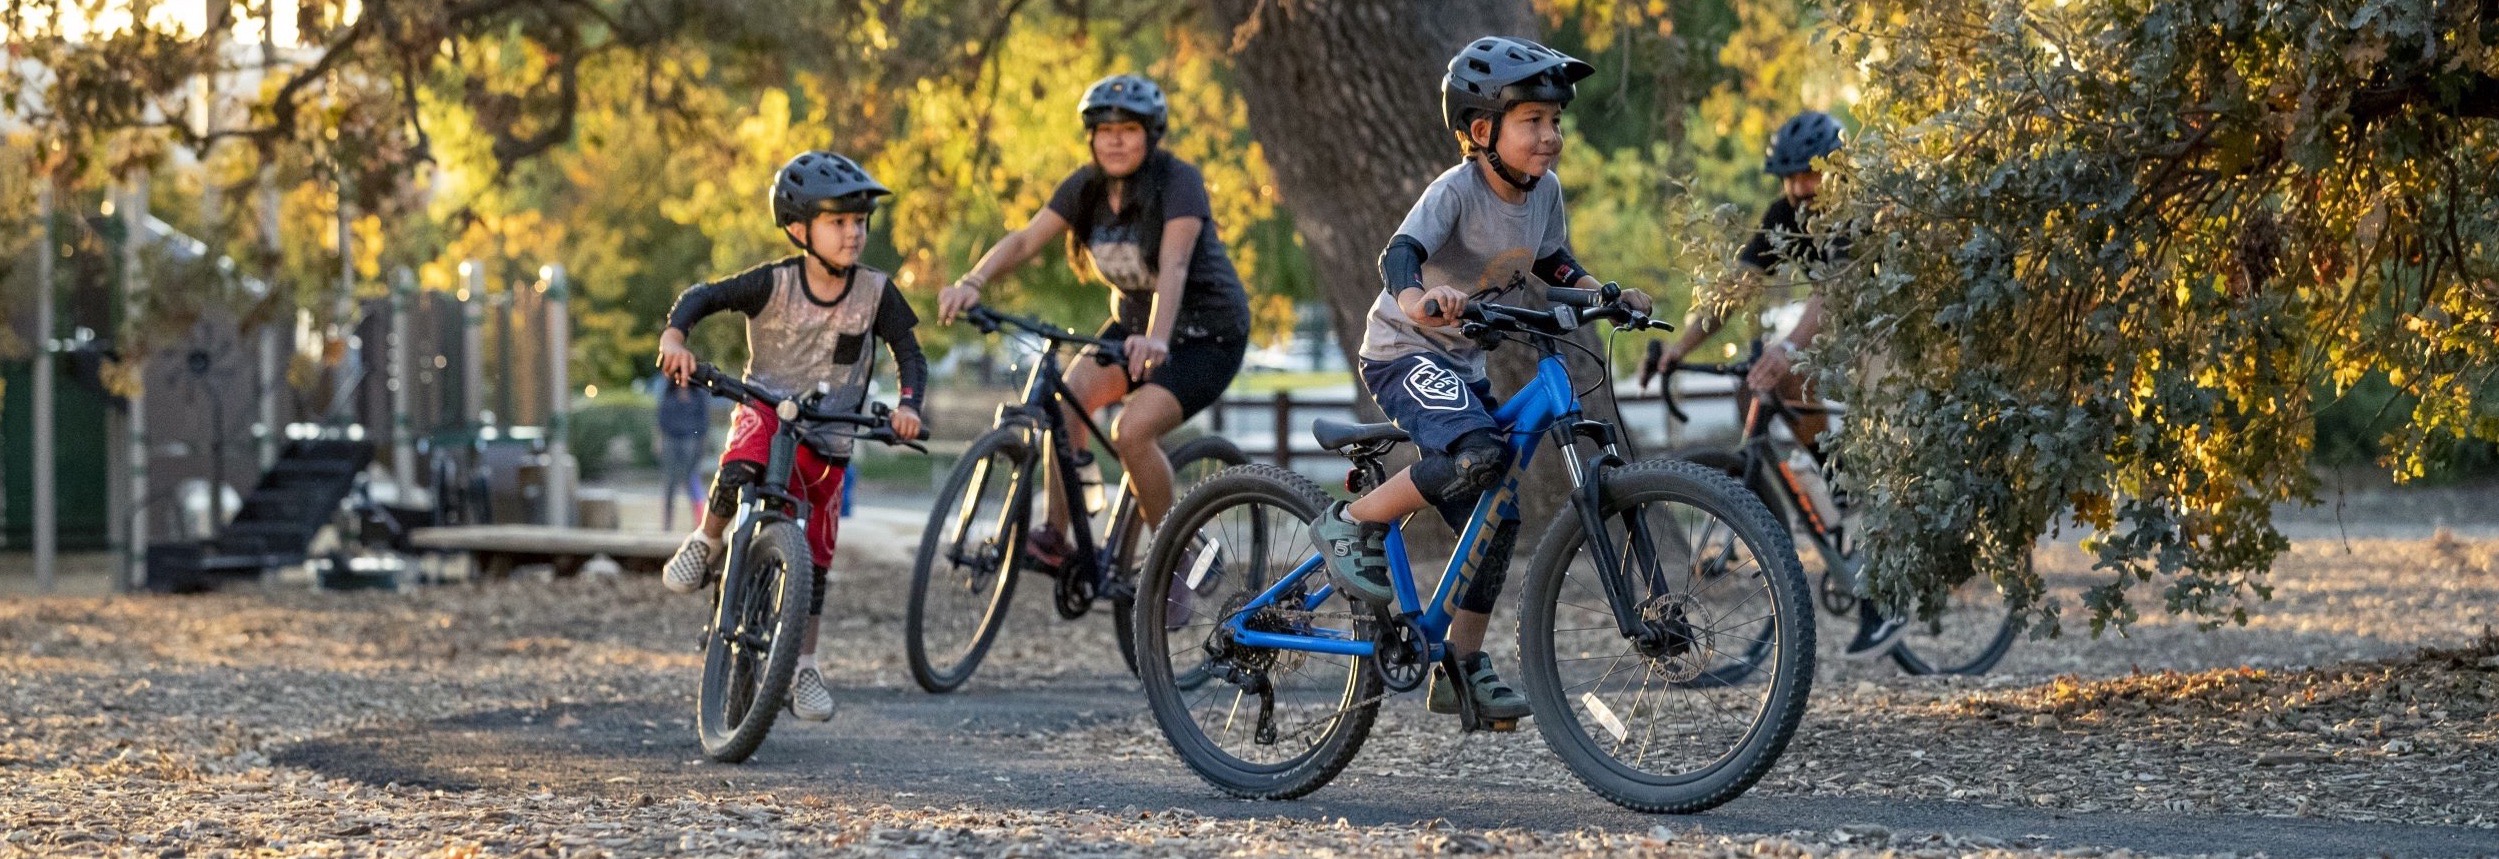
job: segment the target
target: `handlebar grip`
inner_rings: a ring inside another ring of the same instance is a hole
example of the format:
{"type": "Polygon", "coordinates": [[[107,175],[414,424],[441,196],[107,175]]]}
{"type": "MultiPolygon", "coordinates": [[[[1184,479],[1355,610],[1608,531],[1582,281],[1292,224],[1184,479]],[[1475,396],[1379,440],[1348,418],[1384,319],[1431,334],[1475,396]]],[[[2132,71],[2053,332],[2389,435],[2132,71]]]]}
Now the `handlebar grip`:
{"type": "Polygon", "coordinates": [[[1667,364],[1661,376],[1660,384],[1662,399],[1667,410],[1674,420],[1680,423],[1690,423],[1689,418],[1676,401],[1672,385],[1672,372],[1675,365],[1667,364]]]}
{"type": "Polygon", "coordinates": [[[1545,288],[1546,299],[1553,304],[1584,308],[1597,306],[1606,300],[1600,290],[1553,286],[1545,288]]]}
{"type": "Polygon", "coordinates": [[[1427,316],[1439,317],[1441,314],[1440,302],[1436,299],[1427,299],[1424,303],[1423,308],[1427,316]]]}

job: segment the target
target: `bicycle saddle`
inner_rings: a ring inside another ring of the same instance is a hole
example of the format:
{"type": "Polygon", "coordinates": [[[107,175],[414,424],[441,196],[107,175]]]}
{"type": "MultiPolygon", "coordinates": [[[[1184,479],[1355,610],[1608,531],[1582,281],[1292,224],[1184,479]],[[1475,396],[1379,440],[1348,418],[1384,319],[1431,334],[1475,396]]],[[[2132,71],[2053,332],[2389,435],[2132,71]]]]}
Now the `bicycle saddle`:
{"type": "Polygon", "coordinates": [[[1313,437],[1322,448],[1332,451],[1337,451],[1349,446],[1375,442],[1400,442],[1409,440],[1408,434],[1390,422],[1368,423],[1357,423],[1322,417],[1314,420],[1312,427],[1313,437]]]}

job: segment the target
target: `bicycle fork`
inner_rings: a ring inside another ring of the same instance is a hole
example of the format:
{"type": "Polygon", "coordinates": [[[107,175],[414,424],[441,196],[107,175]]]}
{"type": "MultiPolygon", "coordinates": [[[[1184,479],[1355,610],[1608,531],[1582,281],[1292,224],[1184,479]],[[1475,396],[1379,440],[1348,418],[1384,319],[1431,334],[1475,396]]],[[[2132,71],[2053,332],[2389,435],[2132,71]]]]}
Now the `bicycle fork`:
{"type": "Polygon", "coordinates": [[[1674,652],[1691,639],[1677,617],[1672,628],[1657,629],[1643,616],[1641,590],[1634,588],[1633,573],[1638,573],[1651,599],[1663,598],[1668,590],[1655,537],[1636,506],[1622,512],[1626,553],[1619,554],[1603,518],[1603,482],[1606,471],[1624,464],[1617,450],[1616,428],[1603,422],[1582,420],[1571,423],[1556,442],[1562,447],[1572,484],[1570,502],[1585,534],[1587,550],[1595,561],[1599,579],[1620,634],[1646,648],[1674,652]],[[1584,437],[1601,444],[1601,452],[1577,458],[1574,440],[1584,437]],[[1635,571],[1626,569],[1626,555],[1641,567],[1635,571]]]}

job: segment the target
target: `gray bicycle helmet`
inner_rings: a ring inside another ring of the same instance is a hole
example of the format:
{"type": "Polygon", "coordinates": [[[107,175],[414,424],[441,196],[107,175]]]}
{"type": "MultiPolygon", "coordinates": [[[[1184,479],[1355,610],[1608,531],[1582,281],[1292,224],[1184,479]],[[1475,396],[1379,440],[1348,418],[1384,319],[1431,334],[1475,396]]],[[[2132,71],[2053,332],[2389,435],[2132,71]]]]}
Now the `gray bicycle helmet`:
{"type": "Polygon", "coordinates": [[[1498,117],[1520,102],[1551,102],[1566,106],[1575,95],[1575,83],[1595,73],[1592,65],[1531,41],[1490,35],[1473,41],[1451,60],[1442,82],[1442,108],[1446,125],[1463,135],[1477,114],[1498,117]]]}
{"type": "Polygon", "coordinates": [[[1774,134],[1765,152],[1764,171],[1781,178],[1810,170],[1813,160],[1839,150],[1842,142],[1841,124],[1829,114],[1818,111],[1805,111],[1788,120],[1774,134]]]}
{"type": "Polygon", "coordinates": [[[770,198],[777,226],[784,227],[809,220],[824,212],[872,213],[877,197],[891,194],[890,190],[875,180],[854,161],[842,155],[825,151],[807,151],[793,157],[776,174],[770,198]]]}
{"type": "Polygon", "coordinates": [[[1151,136],[1158,138],[1166,131],[1168,115],[1166,96],[1157,84],[1141,76],[1130,74],[1120,74],[1104,78],[1089,87],[1080,102],[1079,111],[1085,128],[1089,130],[1106,121],[1122,120],[1140,122],[1151,136]]]}

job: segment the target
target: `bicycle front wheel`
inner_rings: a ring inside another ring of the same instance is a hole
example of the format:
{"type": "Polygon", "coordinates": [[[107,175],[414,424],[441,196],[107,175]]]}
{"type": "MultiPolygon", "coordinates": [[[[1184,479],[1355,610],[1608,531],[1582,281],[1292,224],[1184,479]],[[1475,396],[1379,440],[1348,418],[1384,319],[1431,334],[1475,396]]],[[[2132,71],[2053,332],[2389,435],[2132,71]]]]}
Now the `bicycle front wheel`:
{"type": "Polygon", "coordinates": [[[1976,572],[1946,595],[1946,601],[1934,617],[1912,616],[1890,656],[1899,667],[1910,674],[1982,675],[1992,670],[2009,651],[2021,629],[2003,593],[1995,585],[1992,577],[1983,572],[1976,572]]]}
{"type": "Polygon", "coordinates": [[[1814,628],[1805,580],[1785,530],[1747,489],[1719,472],[1689,462],[1658,460],[1612,470],[1602,475],[1606,535],[1592,548],[1579,518],[1568,514],[1548,528],[1529,570],[1520,626],[1524,684],[1543,739],[1585,785],[1619,805],[1644,812],[1693,813],[1720,805],[1749,789],[1782,754],[1805,710],[1814,670],[1814,628]],[[1621,570],[1619,594],[1604,584],[1593,550],[1611,552],[1621,570]],[[1633,634],[1624,634],[1612,607],[1618,597],[1634,614],[1633,634]]]}
{"type": "Polygon", "coordinates": [[[1318,556],[1307,525],[1324,509],[1325,495],[1305,477],[1273,467],[1254,465],[1231,468],[1202,483],[1177,503],[1149,551],[1132,630],[1138,643],[1139,675],[1157,724],[1184,763],[1223,792],[1247,798],[1284,799],[1304,795],[1328,783],[1352,760],[1371,728],[1382,692],[1379,677],[1357,657],[1244,646],[1225,633],[1225,623],[1238,614],[1245,629],[1275,633],[1310,633],[1316,625],[1344,629],[1352,622],[1344,601],[1331,599],[1317,611],[1303,611],[1306,596],[1325,582],[1323,573],[1308,574],[1270,607],[1248,612],[1247,605],[1302,563],[1318,556]],[[1191,600],[1174,601],[1173,588],[1189,588],[1191,600]]]}
{"type": "Polygon", "coordinates": [[[994,429],[976,439],[957,462],[934,505],[917,554],[907,607],[905,638],[908,663],[915,682],[930,693],[947,693],[959,688],[977,669],[1005,620],[1017,578],[1015,571],[1027,525],[1033,457],[1026,430],[1009,427],[994,429]]]}
{"type": "Polygon", "coordinates": [[[746,760],[762,742],[786,702],[802,644],[813,587],[811,556],[797,525],[786,521],[770,521],[752,530],[739,570],[728,570],[716,592],[715,619],[705,645],[705,665],[698,698],[697,730],[706,757],[723,764],[746,760]]]}

